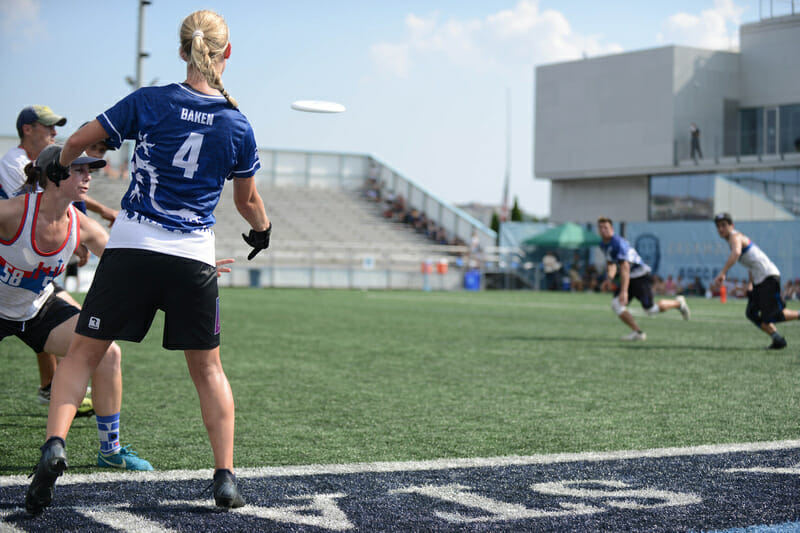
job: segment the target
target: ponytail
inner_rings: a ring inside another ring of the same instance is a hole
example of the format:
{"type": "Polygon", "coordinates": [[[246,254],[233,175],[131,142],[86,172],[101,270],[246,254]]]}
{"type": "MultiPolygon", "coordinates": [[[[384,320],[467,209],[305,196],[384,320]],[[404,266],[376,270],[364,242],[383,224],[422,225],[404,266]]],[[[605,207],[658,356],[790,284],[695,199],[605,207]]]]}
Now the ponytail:
{"type": "Polygon", "coordinates": [[[214,63],[222,57],[227,57],[226,53],[229,48],[228,28],[223,18],[215,12],[208,10],[201,10],[191,14],[184,19],[179,32],[181,47],[189,63],[201,73],[210,86],[220,91],[232,107],[238,110],[238,102],[224,89],[220,75],[214,67],[214,63]]]}

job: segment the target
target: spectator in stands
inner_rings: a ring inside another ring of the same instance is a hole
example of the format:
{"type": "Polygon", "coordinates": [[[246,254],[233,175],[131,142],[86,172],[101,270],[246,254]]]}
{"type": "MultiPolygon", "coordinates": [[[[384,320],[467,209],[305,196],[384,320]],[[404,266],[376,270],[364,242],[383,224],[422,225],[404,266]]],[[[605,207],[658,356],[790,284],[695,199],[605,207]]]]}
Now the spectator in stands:
{"type": "Polygon", "coordinates": [[[551,250],[547,250],[542,260],[542,266],[545,276],[545,285],[547,290],[552,291],[558,290],[559,280],[559,276],[562,266],[556,253],[551,250]]]}
{"type": "Polygon", "coordinates": [[[611,306],[618,318],[632,330],[629,334],[622,337],[623,340],[636,341],[646,341],[646,335],[639,327],[627,307],[631,298],[638,299],[646,313],[651,316],[676,308],[686,321],[690,319],[690,311],[683,297],[679,296],[674,299],[663,299],[656,301],[653,298],[650,272],[650,268],[641,258],[636,250],[623,237],[615,235],[612,221],[607,217],[599,217],[597,223],[598,232],[602,240],[600,247],[606,257],[607,265],[607,277],[603,284],[609,287],[619,272],[619,284],[615,291],[611,306]]]}
{"type": "Polygon", "coordinates": [[[187,63],[185,82],[156,87],[144,87],[129,94],[68,139],[52,172],[59,177],[85,148],[111,135],[115,147],[127,139],[136,141],[134,174],[129,193],[124,196],[122,208],[131,215],[117,218],[81,312],[69,352],[56,371],[47,427],[47,441],[41,448],[41,457],[26,497],[26,510],[36,515],[51,503],[54,483],[66,466],[65,441],[81,391],[113,339],[143,340],[158,309],[165,311],[164,345],[168,349],[182,351],[197,393],[213,454],[214,473],[212,491],[216,505],[225,509],[244,506],[233,472],[235,407],[232,392],[220,360],[220,310],[213,235],[214,212],[227,178],[231,178],[236,209],[251,229],[243,238],[251,249],[248,260],[269,246],[271,227],[253,177],[261,166],[252,127],[223,86],[221,76],[231,52],[225,20],[213,11],[201,10],[186,17],[180,27],[180,57],[187,63]],[[190,108],[184,116],[173,111],[190,108]]]}
{"type": "Polygon", "coordinates": [[[590,291],[595,292],[599,291],[599,287],[598,274],[597,267],[593,264],[589,264],[586,268],[584,274],[583,283],[584,289],[590,291]]]}
{"type": "Polygon", "coordinates": [[[584,290],[583,279],[579,271],[579,266],[577,263],[573,262],[570,266],[568,274],[569,275],[570,289],[573,292],[581,292],[584,290]]]}
{"type": "Polygon", "coordinates": [[[690,295],[699,296],[705,296],[706,289],[699,277],[695,275],[694,281],[687,286],[686,293],[690,295]]]}
{"type": "Polygon", "coordinates": [[[686,290],[686,287],[682,276],[679,275],[676,280],[675,285],[676,295],[684,295],[686,290]]]}
{"type": "Polygon", "coordinates": [[[795,299],[795,284],[792,280],[788,280],[786,283],[782,292],[782,297],[786,300],[790,300],[795,299]]]}
{"type": "Polygon", "coordinates": [[[671,274],[670,273],[664,283],[664,295],[671,296],[676,296],[676,283],[671,274]]]}
{"type": "Polygon", "coordinates": [[[665,295],[665,283],[663,279],[659,276],[654,274],[652,277],[652,282],[653,290],[654,294],[659,295],[665,295]]]}

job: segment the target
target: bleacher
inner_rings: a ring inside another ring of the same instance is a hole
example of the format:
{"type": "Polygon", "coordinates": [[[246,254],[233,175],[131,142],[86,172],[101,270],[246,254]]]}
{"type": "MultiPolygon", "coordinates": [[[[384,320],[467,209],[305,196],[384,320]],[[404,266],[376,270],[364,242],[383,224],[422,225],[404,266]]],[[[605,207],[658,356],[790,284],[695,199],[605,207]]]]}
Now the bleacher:
{"type": "MultiPolygon", "coordinates": [[[[409,225],[383,218],[384,204],[370,200],[355,190],[314,187],[269,185],[257,182],[257,187],[266,207],[267,212],[275,227],[269,253],[259,255],[251,264],[307,264],[309,252],[315,252],[314,261],[318,264],[341,264],[344,255],[371,250],[378,253],[389,249],[395,254],[413,255],[415,268],[419,267],[415,258],[427,254],[437,246],[423,235],[415,232],[409,225]]],[[[227,182],[215,213],[217,220],[215,227],[217,258],[232,257],[240,263],[246,260],[248,248],[240,236],[250,228],[234,207],[232,183],[227,182]]],[[[120,201],[128,186],[129,180],[111,180],[101,175],[92,180],[90,193],[91,197],[112,208],[119,209],[120,201]]]]}

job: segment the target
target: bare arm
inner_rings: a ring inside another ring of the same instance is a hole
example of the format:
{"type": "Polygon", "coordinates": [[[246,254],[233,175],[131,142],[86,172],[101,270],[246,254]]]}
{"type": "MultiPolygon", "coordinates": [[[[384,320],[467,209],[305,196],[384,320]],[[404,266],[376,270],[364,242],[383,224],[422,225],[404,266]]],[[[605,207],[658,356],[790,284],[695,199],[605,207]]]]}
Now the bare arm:
{"type": "Polygon", "coordinates": [[[607,262],[606,271],[606,277],[603,281],[601,285],[601,290],[611,290],[613,280],[616,275],[617,271],[617,264],[612,262],[607,262]]]}
{"type": "Polygon", "coordinates": [[[99,257],[103,253],[108,240],[108,234],[99,223],[80,212],[78,213],[80,228],[81,244],[85,245],[92,253],[99,257]]]}
{"type": "Polygon", "coordinates": [[[113,223],[116,218],[118,211],[110,208],[91,198],[86,196],[84,201],[87,209],[100,215],[105,220],[109,221],[109,225],[113,224],[113,223]]]}
{"type": "Polygon", "coordinates": [[[619,300],[620,304],[625,305],[628,303],[628,292],[630,277],[630,262],[622,260],[619,265],[620,277],[620,287],[619,300]]]}
{"type": "Polygon", "coordinates": [[[22,223],[22,218],[25,208],[26,196],[22,195],[9,199],[0,200],[0,240],[10,241],[16,234],[22,223]]]}
{"type": "Polygon", "coordinates": [[[250,225],[253,230],[258,231],[264,231],[270,226],[270,222],[265,211],[263,202],[256,188],[254,176],[249,178],[233,178],[234,196],[234,202],[238,212],[250,225]]]}
{"type": "Polygon", "coordinates": [[[715,278],[714,283],[718,285],[725,281],[727,272],[735,265],[742,253],[742,241],[745,237],[739,233],[734,233],[736,234],[731,234],[728,240],[731,252],[725,264],[722,269],[715,278]]]}
{"type": "Polygon", "coordinates": [[[85,126],[81,128],[70,136],[65,143],[60,156],[60,165],[67,166],[76,158],[88,147],[107,138],[108,134],[96,119],[90,122],[85,126]]]}

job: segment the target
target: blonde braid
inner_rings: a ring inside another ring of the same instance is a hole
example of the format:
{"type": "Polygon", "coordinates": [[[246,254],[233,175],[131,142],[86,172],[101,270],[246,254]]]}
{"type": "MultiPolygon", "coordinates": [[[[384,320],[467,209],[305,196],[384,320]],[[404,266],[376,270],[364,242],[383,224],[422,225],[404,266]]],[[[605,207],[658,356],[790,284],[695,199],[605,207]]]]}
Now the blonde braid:
{"type": "Polygon", "coordinates": [[[180,31],[181,46],[190,63],[202,74],[210,86],[220,91],[231,106],[238,109],[238,104],[234,98],[230,96],[223,86],[221,78],[214,66],[215,61],[225,52],[228,46],[228,28],[223,18],[215,12],[208,10],[202,10],[193,13],[184,19],[180,31]]]}

